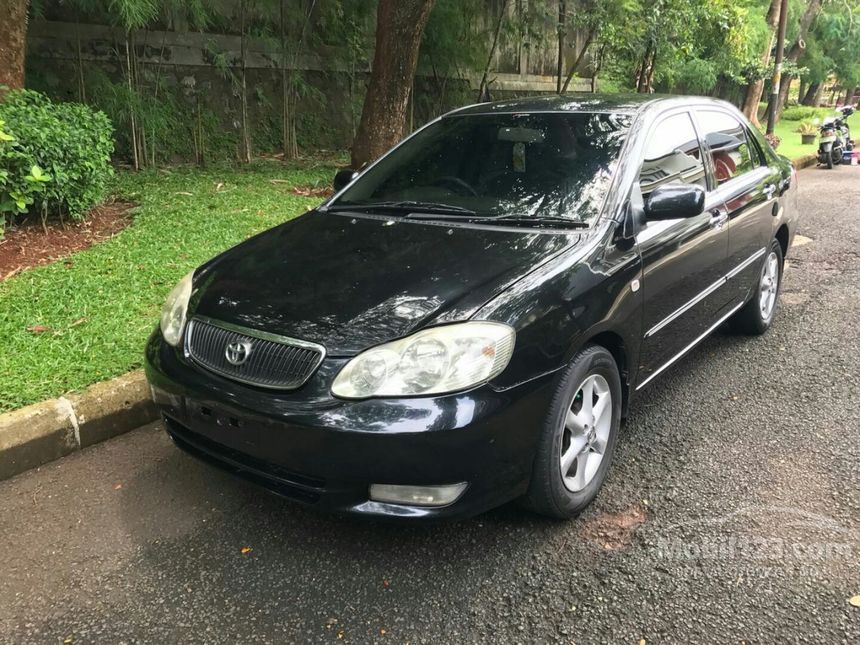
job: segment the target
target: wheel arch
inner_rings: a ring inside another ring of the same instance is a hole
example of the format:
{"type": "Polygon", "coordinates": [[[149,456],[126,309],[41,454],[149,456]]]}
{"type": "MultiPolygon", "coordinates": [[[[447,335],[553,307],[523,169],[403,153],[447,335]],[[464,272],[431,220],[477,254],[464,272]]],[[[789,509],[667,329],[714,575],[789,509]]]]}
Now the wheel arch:
{"type": "Polygon", "coordinates": [[[776,232],[775,239],[779,242],[784,259],[786,257],[789,249],[789,239],[790,237],[788,223],[783,223],[776,232]]]}
{"type": "Polygon", "coordinates": [[[622,417],[626,417],[629,409],[631,395],[630,388],[630,364],[631,348],[621,335],[614,331],[606,330],[592,334],[581,346],[599,345],[608,351],[613,357],[617,365],[622,386],[622,417]]]}

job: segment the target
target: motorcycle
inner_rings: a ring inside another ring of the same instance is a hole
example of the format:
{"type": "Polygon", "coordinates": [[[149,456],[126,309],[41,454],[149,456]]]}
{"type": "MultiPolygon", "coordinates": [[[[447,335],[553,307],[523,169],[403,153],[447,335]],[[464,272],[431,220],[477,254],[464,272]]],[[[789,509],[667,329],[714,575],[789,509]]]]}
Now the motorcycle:
{"type": "Polygon", "coordinates": [[[818,155],[818,163],[826,165],[829,170],[835,165],[842,163],[844,151],[853,149],[854,145],[850,137],[850,131],[844,119],[853,114],[854,109],[851,105],[837,109],[841,116],[826,118],[820,128],[820,133],[818,155]]]}
{"type": "Polygon", "coordinates": [[[854,143],[850,136],[850,130],[846,119],[855,112],[855,108],[849,104],[836,109],[842,115],[841,119],[837,118],[836,120],[837,124],[841,127],[846,148],[846,150],[853,150],[854,146],[854,143]]]}

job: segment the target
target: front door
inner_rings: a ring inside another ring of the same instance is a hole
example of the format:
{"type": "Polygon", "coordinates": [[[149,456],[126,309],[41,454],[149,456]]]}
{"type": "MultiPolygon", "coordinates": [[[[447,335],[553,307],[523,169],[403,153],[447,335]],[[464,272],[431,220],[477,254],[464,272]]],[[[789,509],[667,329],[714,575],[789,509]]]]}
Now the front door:
{"type": "MultiPolygon", "coordinates": [[[[727,294],[723,288],[728,252],[729,226],[723,201],[713,192],[707,192],[704,213],[690,218],[648,222],[637,236],[643,267],[644,312],[643,337],[637,383],[640,388],[670,364],[703,334],[707,332],[726,304],[727,294]]],[[[689,113],[679,112],[661,120],[652,130],[647,141],[638,186],[645,201],[652,191],[661,186],[674,183],[693,183],[709,189],[701,145],[689,113]]]]}

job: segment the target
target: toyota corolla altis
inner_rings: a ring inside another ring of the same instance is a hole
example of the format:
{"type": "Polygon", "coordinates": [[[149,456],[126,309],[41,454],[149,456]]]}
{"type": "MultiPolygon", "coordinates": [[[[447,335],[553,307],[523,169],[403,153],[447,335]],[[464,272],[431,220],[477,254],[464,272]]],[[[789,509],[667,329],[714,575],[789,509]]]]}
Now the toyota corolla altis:
{"type": "Polygon", "coordinates": [[[796,226],[796,174],[732,105],[710,99],[573,95],[477,105],[454,111],[426,125],[360,173],[338,172],[335,195],[318,208],[239,244],[186,275],[171,293],[146,350],[146,372],[169,434],[180,448],[297,501],[327,509],[371,516],[422,518],[467,516],[518,498],[534,511],[561,518],[572,517],[594,499],[607,474],[623,419],[634,396],[724,322],[743,333],[763,334],[775,319],[784,259],[796,226]]]}

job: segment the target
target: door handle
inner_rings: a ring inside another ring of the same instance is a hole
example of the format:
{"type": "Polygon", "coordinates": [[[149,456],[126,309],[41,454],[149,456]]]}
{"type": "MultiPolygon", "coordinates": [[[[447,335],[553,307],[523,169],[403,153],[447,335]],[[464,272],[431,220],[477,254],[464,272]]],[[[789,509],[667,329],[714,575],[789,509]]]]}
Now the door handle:
{"type": "Polygon", "coordinates": [[[776,191],[776,184],[769,184],[764,187],[763,192],[766,195],[767,199],[771,199],[776,191]]]}
{"type": "Polygon", "coordinates": [[[722,229],[724,225],[728,222],[729,218],[728,213],[716,209],[711,212],[711,219],[710,221],[712,228],[722,229]]]}

